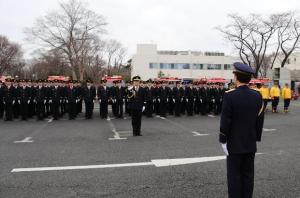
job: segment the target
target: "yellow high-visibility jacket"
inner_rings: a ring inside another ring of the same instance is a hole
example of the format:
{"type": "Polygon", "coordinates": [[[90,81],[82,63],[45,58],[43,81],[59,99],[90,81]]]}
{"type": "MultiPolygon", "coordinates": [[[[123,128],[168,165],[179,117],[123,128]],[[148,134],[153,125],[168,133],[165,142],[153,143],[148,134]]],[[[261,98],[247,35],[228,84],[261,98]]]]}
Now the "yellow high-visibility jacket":
{"type": "Polygon", "coordinates": [[[290,88],[286,87],[285,86],[282,90],[282,98],[285,99],[291,99],[292,97],[292,92],[290,88]]]}
{"type": "Polygon", "coordinates": [[[270,91],[270,94],[271,98],[278,97],[280,97],[280,91],[279,87],[277,87],[273,86],[270,91]]]}
{"type": "Polygon", "coordinates": [[[261,94],[263,99],[269,99],[270,97],[270,92],[269,88],[262,87],[260,88],[260,92],[261,94]]]}

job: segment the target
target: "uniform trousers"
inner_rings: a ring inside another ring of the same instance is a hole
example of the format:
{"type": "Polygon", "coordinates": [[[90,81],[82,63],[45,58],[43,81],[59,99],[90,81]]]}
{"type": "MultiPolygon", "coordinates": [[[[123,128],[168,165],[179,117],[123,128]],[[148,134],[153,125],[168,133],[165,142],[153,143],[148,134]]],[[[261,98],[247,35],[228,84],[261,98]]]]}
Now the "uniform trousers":
{"type": "Polygon", "coordinates": [[[228,190],[229,198],[252,198],[254,185],[254,165],[255,153],[248,153],[246,154],[229,154],[229,156],[227,156],[227,174],[228,190]]]}
{"type": "Polygon", "coordinates": [[[133,134],[134,136],[141,135],[141,126],[142,112],[141,110],[131,109],[132,125],[133,130],[133,134]]]}

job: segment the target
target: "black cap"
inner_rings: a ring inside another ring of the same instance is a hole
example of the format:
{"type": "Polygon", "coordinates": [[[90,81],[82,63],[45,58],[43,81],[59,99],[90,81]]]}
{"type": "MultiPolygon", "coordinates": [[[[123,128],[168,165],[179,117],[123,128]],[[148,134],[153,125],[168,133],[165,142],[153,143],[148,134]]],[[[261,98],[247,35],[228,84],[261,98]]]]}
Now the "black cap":
{"type": "Polygon", "coordinates": [[[141,77],[139,76],[134,76],[132,79],[132,81],[141,81],[141,77]]]}
{"type": "Polygon", "coordinates": [[[248,74],[255,74],[255,71],[248,65],[243,63],[237,62],[233,64],[234,67],[236,71],[234,72],[238,72],[248,74]]]}

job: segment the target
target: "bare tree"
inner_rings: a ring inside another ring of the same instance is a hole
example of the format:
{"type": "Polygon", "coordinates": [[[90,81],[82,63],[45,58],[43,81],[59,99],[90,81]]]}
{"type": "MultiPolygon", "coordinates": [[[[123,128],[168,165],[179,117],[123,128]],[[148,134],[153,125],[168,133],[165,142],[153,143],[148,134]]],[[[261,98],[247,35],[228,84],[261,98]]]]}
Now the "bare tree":
{"type": "Polygon", "coordinates": [[[30,76],[35,76],[38,78],[43,79],[47,79],[48,76],[56,75],[60,75],[71,76],[72,74],[71,68],[69,67],[67,62],[65,62],[63,57],[60,55],[60,51],[58,50],[53,50],[42,53],[39,53],[37,58],[32,59],[28,70],[27,73],[30,76]]]}
{"type": "Polygon", "coordinates": [[[295,13],[291,12],[286,14],[281,26],[278,31],[278,42],[281,53],[279,54],[281,55],[279,58],[280,62],[280,66],[283,67],[285,66],[291,54],[297,49],[299,49],[300,40],[300,20],[295,13]]]}
{"type": "Polygon", "coordinates": [[[85,66],[83,60],[85,60],[84,54],[86,54],[86,50],[93,44],[95,40],[100,40],[99,36],[105,32],[106,23],[104,17],[88,9],[86,4],[85,4],[79,0],[70,0],[65,3],[60,3],[59,9],[37,20],[35,26],[30,28],[24,29],[29,41],[40,46],[50,50],[59,50],[62,56],[65,60],[72,71],[73,78],[83,80],[85,70],[85,66]]]}
{"type": "Polygon", "coordinates": [[[22,51],[20,45],[16,43],[10,42],[7,37],[3,36],[0,35],[0,74],[9,73],[7,74],[13,75],[17,72],[21,72],[20,71],[24,65],[23,61],[22,60],[22,51]]]}
{"type": "Polygon", "coordinates": [[[265,78],[267,77],[267,73],[270,68],[271,70],[271,66],[272,62],[271,61],[273,60],[274,54],[270,54],[272,55],[266,55],[261,65],[259,72],[259,76],[265,78]]]}
{"type": "Polygon", "coordinates": [[[271,42],[274,35],[279,28],[281,19],[281,15],[271,15],[265,18],[259,15],[253,14],[247,17],[243,17],[236,14],[232,14],[228,16],[232,22],[228,25],[224,27],[220,27],[216,28],[224,35],[224,38],[231,42],[235,48],[238,52],[240,58],[244,63],[248,64],[254,68],[256,72],[256,78],[266,55],[271,42]]]}
{"type": "Polygon", "coordinates": [[[107,60],[108,75],[110,75],[110,71],[112,66],[112,61],[114,57],[118,51],[122,46],[123,45],[119,42],[115,40],[111,39],[106,42],[106,46],[107,60]]]}

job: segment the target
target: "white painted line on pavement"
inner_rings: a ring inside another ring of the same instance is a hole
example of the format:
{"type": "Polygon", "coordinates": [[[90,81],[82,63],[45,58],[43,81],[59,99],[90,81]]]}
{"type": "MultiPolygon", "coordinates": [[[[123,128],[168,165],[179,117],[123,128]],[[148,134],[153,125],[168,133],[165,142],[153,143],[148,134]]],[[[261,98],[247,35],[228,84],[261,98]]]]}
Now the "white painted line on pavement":
{"type": "Polygon", "coordinates": [[[268,132],[278,131],[276,130],[278,129],[271,129],[263,128],[263,131],[268,132]]]}
{"type": "Polygon", "coordinates": [[[75,166],[71,166],[51,167],[47,167],[25,168],[16,168],[11,171],[12,173],[23,172],[33,172],[52,171],[73,170],[94,169],[114,168],[129,167],[148,166],[163,167],[181,165],[182,165],[207,162],[214,161],[222,160],[226,159],[226,156],[215,156],[211,157],[189,158],[167,159],[159,159],[151,160],[151,162],[130,163],[118,164],[97,165],[75,166]]]}
{"type": "Polygon", "coordinates": [[[217,156],[213,157],[209,157],[191,158],[187,158],[171,159],[153,160],[150,161],[157,167],[163,167],[170,166],[183,165],[196,163],[207,162],[213,161],[222,160],[226,159],[226,156],[217,156]]]}
{"type": "Polygon", "coordinates": [[[215,118],[216,116],[209,114],[208,117],[215,118]]]}
{"type": "Polygon", "coordinates": [[[127,140],[127,138],[120,137],[120,135],[117,131],[113,123],[114,122],[112,122],[110,117],[108,117],[107,120],[111,129],[114,134],[114,137],[113,138],[109,138],[109,140],[127,140]]]}
{"type": "Polygon", "coordinates": [[[33,142],[32,137],[27,137],[22,140],[20,141],[14,141],[14,143],[33,143],[34,141],[33,142]]]}
{"type": "Polygon", "coordinates": [[[192,136],[208,136],[210,134],[202,134],[198,132],[194,131],[191,133],[195,134],[192,136]]]}
{"type": "Polygon", "coordinates": [[[55,167],[49,167],[31,168],[20,168],[14,169],[10,172],[35,172],[47,171],[51,171],[70,170],[75,170],[90,169],[94,169],[113,168],[128,167],[145,166],[149,166],[154,164],[150,162],[143,162],[141,163],[136,163],[118,164],[99,165],[75,166],[71,166],[55,167]]]}

